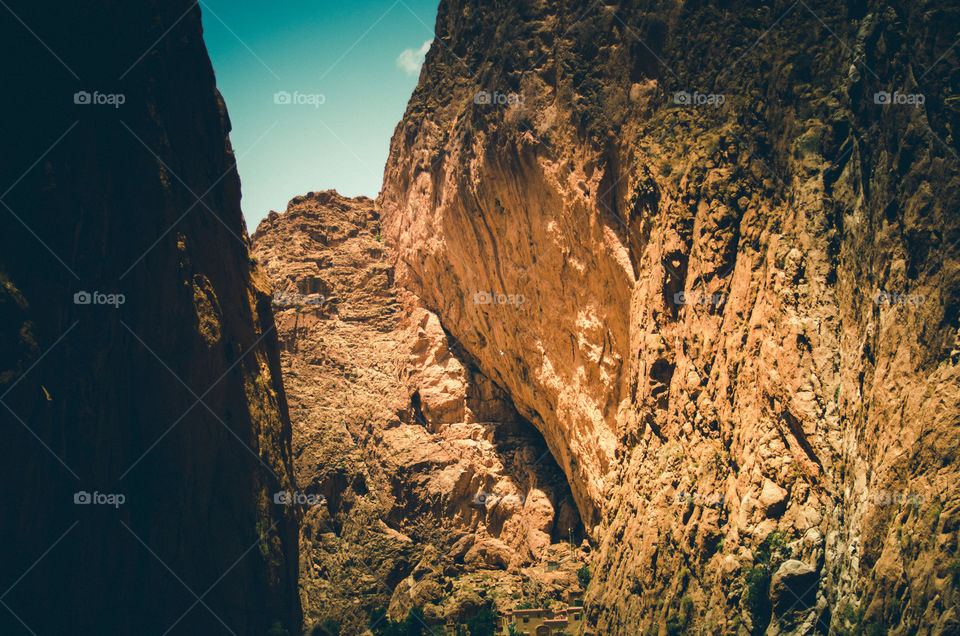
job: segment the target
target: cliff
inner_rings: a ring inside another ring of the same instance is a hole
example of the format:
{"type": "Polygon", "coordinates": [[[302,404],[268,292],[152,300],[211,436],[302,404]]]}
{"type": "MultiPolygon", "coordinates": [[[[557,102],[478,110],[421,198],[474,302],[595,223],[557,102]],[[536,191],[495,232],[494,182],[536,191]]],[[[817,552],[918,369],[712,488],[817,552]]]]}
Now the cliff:
{"type": "MultiPolygon", "coordinates": [[[[394,252],[382,242],[380,214],[371,198],[350,199],[328,190],[295,197],[282,215],[272,211],[252,235],[254,252],[272,284],[285,382],[290,401],[297,482],[315,504],[307,508],[301,532],[300,596],[308,627],[334,621],[347,633],[363,633],[374,611],[385,610],[393,621],[404,619],[412,607],[421,608],[425,625],[463,624],[492,600],[503,610],[522,602],[559,603],[580,591],[576,572],[587,560],[580,546],[583,531],[569,487],[538,432],[517,413],[507,395],[482,374],[431,312],[393,281],[394,252]]],[[[373,623],[383,630],[386,619],[373,623]]]]}
{"type": "Polygon", "coordinates": [[[958,378],[958,190],[956,73],[958,8],[929,2],[787,3],[557,3],[442,1],[435,40],[392,144],[379,203],[386,242],[396,252],[396,281],[433,312],[483,374],[505,391],[520,414],[540,431],[566,478],[597,552],[587,598],[590,629],[602,634],[713,632],[821,633],[884,629],[892,633],[954,633],[958,628],[960,494],[957,489],[958,378]]]}
{"type": "Polygon", "coordinates": [[[294,634],[300,629],[297,571],[298,511],[273,502],[275,492],[294,490],[287,405],[280,376],[278,343],[266,282],[251,260],[240,204],[240,185],[228,136],[230,126],[203,43],[199,7],[185,0],[161,3],[139,1],[60,4],[9,2],[0,16],[3,68],[10,93],[5,101],[0,222],[0,420],[3,424],[4,521],[0,526],[0,558],[3,586],[0,633],[150,634],[175,633],[294,634]]]}

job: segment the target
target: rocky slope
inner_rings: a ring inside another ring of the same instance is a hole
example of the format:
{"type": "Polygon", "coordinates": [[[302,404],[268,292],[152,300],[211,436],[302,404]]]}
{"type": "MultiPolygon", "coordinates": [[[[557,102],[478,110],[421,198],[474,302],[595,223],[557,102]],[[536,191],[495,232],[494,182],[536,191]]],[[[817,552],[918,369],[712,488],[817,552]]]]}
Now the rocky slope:
{"type": "Polygon", "coordinates": [[[413,607],[422,607],[426,624],[462,623],[491,600],[504,611],[525,600],[538,603],[565,602],[580,589],[575,572],[586,560],[579,546],[583,530],[566,481],[536,430],[517,413],[506,395],[483,375],[441,326],[439,319],[393,282],[394,253],[381,242],[379,214],[370,198],[347,199],[330,190],[293,198],[284,214],[270,213],[253,236],[254,252],[273,284],[285,384],[290,399],[297,478],[304,495],[312,498],[301,532],[301,596],[308,626],[333,620],[347,633],[361,633],[372,611],[382,607],[397,621],[413,607]],[[548,561],[558,561],[558,570],[546,571],[548,561]]]}
{"type": "Polygon", "coordinates": [[[392,141],[380,203],[385,241],[396,251],[396,282],[434,314],[482,374],[504,390],[520,414],[540,431],[567,480],[597,552],[588,597],[590,630],[600,634],[673,633],[956,633],[960,531],[958,258],[957,55],[958,7],[927,2],[789,3],[558,3],[443,0],[421,80],[392,141]]]}
{"type": "Polygon", "coordinates": [[[0,402],[3,442],[4,519],[0,527],[1,634],[294,634],[300,627],[297,587],[297,511],[274,503],[273,493],[294,489],[287,407],[280,378],[279,353],[266,281],[250,260],[227,117],[203,43],[199,7],[187,0],[110,2],[96,1],[63,5],[10,1],[0,13],[2,65],[11,93],[4,105],[5,150],[0,159],[0,402]]]}

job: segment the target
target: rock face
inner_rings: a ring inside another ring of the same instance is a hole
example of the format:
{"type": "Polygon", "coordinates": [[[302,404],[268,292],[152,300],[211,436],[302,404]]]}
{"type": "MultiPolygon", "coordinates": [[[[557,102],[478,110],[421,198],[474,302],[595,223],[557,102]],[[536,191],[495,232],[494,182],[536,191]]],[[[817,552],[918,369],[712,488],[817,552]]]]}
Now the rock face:
{"type": "Polygon", "coordinates": [[[301,535],[301,596],[308,626],[334,619],[348,633],[361,633],[372,610],[383,609],[398,621],[414,606],[422,608],[427,624],[462,623],[483,606],[482,593],[506,610],[525,600],[536,602],[564,601],[579,589],[575,571],[586,562],[579,546],[584,531],[567,483],[538,432],[517,413],[505,393],[489,380],[412,294],[396,288],[393,278],[394,253],[382,243],[379,214],[370,198],[348,199],[330,190],[293,198],[284,214],[270,213],[253,236],[254,251],[273,284],[285,382],[290,400],[298,484],[318,503],[306,512],[301,535]],[[558,563],[558,569],[547,572],[550,560],[558,563]]]}
{"type": "Polygon", "coordinates": [[[226,114],[203,43],[199,8],[188,0],[111,2],[95,1],[50,7],[42,3],[9,2],[0,18],[4,76],[17,90],[5,104],[5,150],[0,161],[0,340],[0,418],[3,428],[4,521],[0,526],[0,567],[3,589],[0,634],[233,634],[297,633],[301,624],[297,584],[297,511],[274,503],[273,493],[294,490],[288,412],[280,376],[278,343],[265,278],[251,264],[226,114]]]}
{"type": "Polygon", "coordinates": [[[957,444],[960,419],[958,260],[960,185],[956,138],[960,117],[954,91],[958,9],[926,1],[902,6],[887,2],[720,5],[707,2],[624,4],[443,1],[419,85],[393,138],[380,203],[386,243],[396,250],[396,282],[434,314],[483,375],[505,390],[518,412],[541,432],[566,478],[597,551],[588,596],[590,629],[601,634],[638,634],[652,629],[793,633],[882,629],[894,633],[947,633],[956,621],[960,503],[957,444]],[[790,557],[809,566],[816,586],[809,603],[771,608],[771,576],[790,557]]]}

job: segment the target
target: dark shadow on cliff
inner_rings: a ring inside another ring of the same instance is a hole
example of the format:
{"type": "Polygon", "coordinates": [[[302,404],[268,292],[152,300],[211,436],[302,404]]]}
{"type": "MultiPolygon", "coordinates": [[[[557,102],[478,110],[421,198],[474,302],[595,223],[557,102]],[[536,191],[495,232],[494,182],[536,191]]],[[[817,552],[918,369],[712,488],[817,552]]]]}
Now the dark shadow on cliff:
{"type": "Polygon", "coordinates": [[[0,416],[4,437],[5,519],[0,532],[1,633],[214,633],[263,634],[276,622],[293,632],[299,629],[297,581],[297,514],[272,502],[271,492],[293,489],[289,422],[269,299],[250,262],[226,114],[203,43],[198,5],[181,0],[165,3],[97,1],[55,8],[15,1],[0,16],[4,75],[15,90],[5,102],[0,221],[0,314],[4,343],[0,361],[0,416]]]}

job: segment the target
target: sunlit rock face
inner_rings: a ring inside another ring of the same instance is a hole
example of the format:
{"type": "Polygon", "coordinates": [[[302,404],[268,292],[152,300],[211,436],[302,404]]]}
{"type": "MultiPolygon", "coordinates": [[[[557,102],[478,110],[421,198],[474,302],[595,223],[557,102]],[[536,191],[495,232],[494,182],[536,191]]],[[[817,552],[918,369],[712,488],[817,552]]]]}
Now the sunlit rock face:
{"type": "Polygon", "coordinates": [[[274,503],[274,492],[293,491],[290,428],[280,375],[278,342],[265,280],[250,258],[226,113],[202,39],[200,9],[191,1],[130,2],[37,3],[10,1],[0,17],[3,75],[15,95],[5,102],[0,180],[4,206],[0,211],[0,421],[3,427],[4,520],[0,525],[0,576],[4,590],[0,634],[235,634],[298,633],[301,621],[297,585],[297,511],[274,503]]]}
{"type": "Polygon", "coordinates": [[[960,115],[952,98],[958,9],[927,2],[901,7],[882,2],[720,7],[709,3],[653,2],[644,8],[596,3],[484,3],[449,0],[440,4],[435,40],[408,108],[393,137],[380,203],[385,240],[396,252],[396,281],[416,295],[543,436],[567,479],[597,551],[587,598],[589,627],[597,633],[634,634],[653,629],[803,633],[881,628],[895,633],[951,633],[958,628],[958,366],[958,171],[956,133],[960,115]]]}
{"type": "Polygon", "coordinates": [[[302,527],[300,586],[306,626],[334,620],[348,633],[362,633],[372,611],[382,608],[398,621],[418,606],[431,626],[467,621],[490,599],[503,609],[518,604],[522,592],[530,602],[561,602],[582,591],[575,573],[587,560],[581,548],[583,529],[569,486],[540,433],[518,413],[505,392],[484,375],[432,312],[411,292],[398,288],[393,277],[395,255],[383,240],[380,214],[373,200],[323,191],[295,197],[282,214],[271,212],[253,235],[254,253],[271,281],[282,350],[281,358],[293,425],[293,446],[298,481],[303,492],[323,498],[323,502],[307,509],[302,527]],[[549,572],[547,562],[563,563],[549,572]]]}

